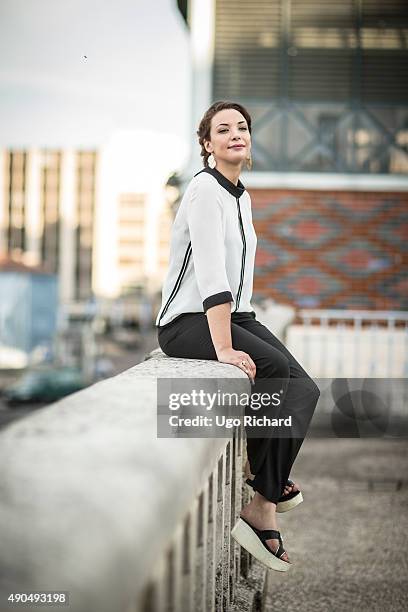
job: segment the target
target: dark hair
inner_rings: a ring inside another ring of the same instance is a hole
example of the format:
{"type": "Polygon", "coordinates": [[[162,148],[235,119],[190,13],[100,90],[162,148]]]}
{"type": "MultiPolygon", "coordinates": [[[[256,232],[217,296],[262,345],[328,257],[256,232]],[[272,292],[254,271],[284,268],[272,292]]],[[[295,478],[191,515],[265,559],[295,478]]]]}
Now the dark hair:
{"type": "Polygon", "coordinates": [[[208,168],[208,158],[210,154],[204,147],[204,140],[210,141],[211,120],[213,116],[221,110],[233,108],[239,111],[245,117],[248,127],[249,132],[251,135],[251,117],[247,109],[238,103],[229,101],[216,101],[208,108],[201,120],[197,132],[196,131],[201,147],[201,155],[203,158],[203,165],[208,168]]]}

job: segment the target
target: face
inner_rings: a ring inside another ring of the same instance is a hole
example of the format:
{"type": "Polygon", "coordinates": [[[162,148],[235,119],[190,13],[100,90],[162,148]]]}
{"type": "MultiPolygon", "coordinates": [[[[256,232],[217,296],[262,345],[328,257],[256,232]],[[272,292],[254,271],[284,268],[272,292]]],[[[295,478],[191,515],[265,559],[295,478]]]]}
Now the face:
{"type": "Polygon", "coordinates": [[[243,164],[249,155],[251,146],[251,139],[247,123],[243,115],[235,108],[221,110],[212,117],[210,135],[210,141],[205,141],[204,145],[207,151],[213,154],[217,162],[222,162],[235,165],[243,164]]]}

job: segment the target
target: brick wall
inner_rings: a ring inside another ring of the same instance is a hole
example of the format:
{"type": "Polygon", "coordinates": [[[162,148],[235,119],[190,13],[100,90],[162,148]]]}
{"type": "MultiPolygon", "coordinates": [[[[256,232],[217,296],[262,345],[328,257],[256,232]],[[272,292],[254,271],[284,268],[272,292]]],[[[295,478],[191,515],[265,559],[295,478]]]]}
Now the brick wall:
{"type": "Polygon", "coordinates": [[[252,204],[253,220],[258,240],[254,279],[254,298],[271,297],[279,302],[306,308],[310,307],[325,308],[408,310],[407,246],[408,242],[408,192],[383,192],[321,191],[290,189],[250,189],[252,204]]]}

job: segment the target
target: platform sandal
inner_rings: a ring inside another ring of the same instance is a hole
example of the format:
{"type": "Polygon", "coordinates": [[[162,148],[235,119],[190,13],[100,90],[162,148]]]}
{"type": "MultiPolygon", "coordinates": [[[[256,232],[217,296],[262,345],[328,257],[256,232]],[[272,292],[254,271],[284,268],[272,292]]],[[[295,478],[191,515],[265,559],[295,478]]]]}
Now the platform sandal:
{"type": "MultiPolygon", "coordinates": [[[[302,492],[300,490],[296,491],[293,491],[287,494],[283,494],[279,499],[276,506],[276,512],[282,513],[291,510],[300,504],[303,500],[302,492]]],[[[244,482],[253,488],[251,479],[247,478],[244,482]]],[[[287,485],[294,485],[294,482],[288,478],[287,485]]]]}
{"type": "Polygon", "coordinates": [[[291,565],[291,563],[281,558],[285,553],[281,536],[279,531],[273,529],[259,530],[252,526],[244,518],[240,517],[231,532],[231,535],[237,543],[241,545],[246,550],[254,557],[270,569],[278,571],[288,571],[291,565]],[[276,552],[273,552],[265,542],[269,539],[279,539],[279,546],[276,552]]]}

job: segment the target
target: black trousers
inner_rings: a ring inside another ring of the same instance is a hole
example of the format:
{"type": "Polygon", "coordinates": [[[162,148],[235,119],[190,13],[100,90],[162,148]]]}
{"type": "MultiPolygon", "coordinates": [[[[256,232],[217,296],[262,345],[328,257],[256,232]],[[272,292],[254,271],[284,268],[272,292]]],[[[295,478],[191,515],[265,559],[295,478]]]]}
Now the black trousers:
{"type": "MultiPolygon", "coordinates": [[[[231,313],[231,332],[233,348],[248,353],[256,365],[255,383],[250,393],[257,391],[257,379],[279,379],[279,385],[282,389],[280,416],[289,413],[302,420],[304,432],[312,417],[320,394],[319,388],[282,343],[267,327],[257,320],[254,312],[231,313]]],[[[276,504],[284,490],[293,464],[303,441],[304,437],[269,437],[257,438],[247,436],[247,452],[251,473],[255,475],[252,487],[270,501],[276,504]]],[[[218,360],[213,344],[206,315],[202,313],[184,313],[162,328],[158,328],[158,340],[160,347],[166,355],[171,357],[218,360]]]]}

